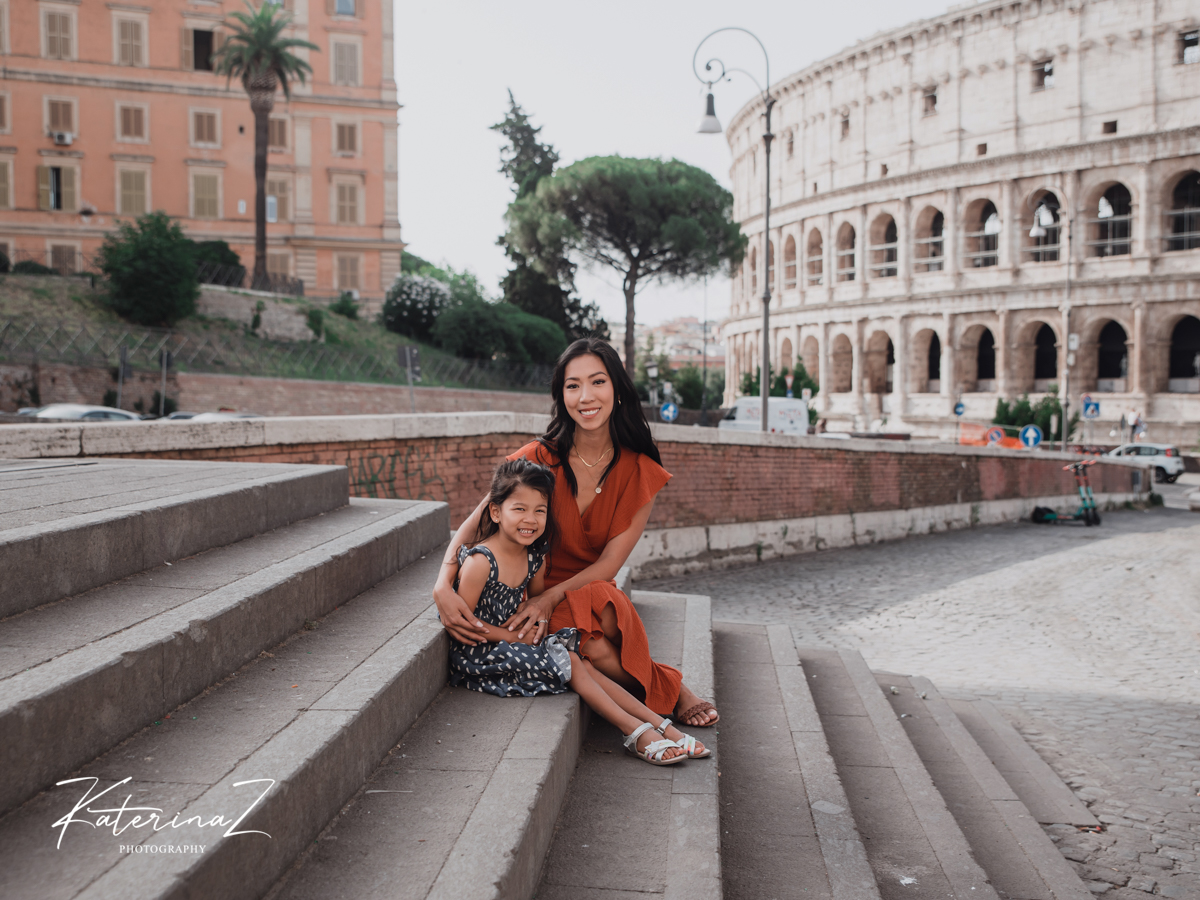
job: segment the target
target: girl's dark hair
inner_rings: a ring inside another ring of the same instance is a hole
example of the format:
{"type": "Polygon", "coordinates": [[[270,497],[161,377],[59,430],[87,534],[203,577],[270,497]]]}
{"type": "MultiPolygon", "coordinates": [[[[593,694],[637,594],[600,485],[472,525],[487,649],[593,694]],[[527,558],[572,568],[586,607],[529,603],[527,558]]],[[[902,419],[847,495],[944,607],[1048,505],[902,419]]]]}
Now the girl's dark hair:
{"type": "Polygon", "coordinates": [[[609,430],[614,450],[612,458],[601,476],[602,483],[618,461],[622,448],[645,455],[661,466],[661,458],[647,422],[635,387],[614,348],[606,341],[592,336],[573,341],[557,360],[551,383],[551,391],[554,405],[552,420],[547,431],[539,440],[544,447],[554,453],[564,473],[573,495],[578,495],[578,484],[568,461],[574,442],[575,424],[566,407],[564,399],[565,369],[573,359],[590,354],[598,357],[606,369],[614,389],[614,406],[609,421],[609,430]]]}
{"type": "Polygon", "coordinates": [[[499,532],[499,525],[491,519],[490,504],[502,505],[520,485],[535,489],[545,497],[547,505],[546,529],[531,547],[540,551],[546,550],[556,537],[556,528],[553,516],[552,499],[555,483],[555,475],[551,469],[538,463],[523,458],[501,463],[495,470],[491,484],[488,503],[482,512],[472,544],[477,544],[499,532]]]}

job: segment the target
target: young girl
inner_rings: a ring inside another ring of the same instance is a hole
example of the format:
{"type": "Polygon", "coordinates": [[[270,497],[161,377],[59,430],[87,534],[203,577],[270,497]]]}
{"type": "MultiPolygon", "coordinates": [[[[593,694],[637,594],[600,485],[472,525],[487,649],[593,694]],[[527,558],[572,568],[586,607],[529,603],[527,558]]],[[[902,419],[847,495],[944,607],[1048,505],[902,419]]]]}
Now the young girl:
{"type": "Polygon", "coordinates": [[[488,501],[478,524],[475,542],[459,549],[459,575],[455,589],[486,627],[486,644],[470,646],[452,640],[450,654],[451,684],[503,696],[533,696],[540,693],[563,693],[570,686],[594,711],[623,731],[627,750],[653,765],[667,765],[711,755],[703,745],[672,727],[669,719],[659,717],[578,655],[578,635],[575,628],[564,628],[549,636],[539,645],[534,645],[532,632],[522,639],[502,626],[515,612],[527,588],[533,597],[543,590],[542,564],[554,532],[549,502],[555,485],[555,473],[539,464],[520,459],[503,463],[495,471],[488,501]]]}

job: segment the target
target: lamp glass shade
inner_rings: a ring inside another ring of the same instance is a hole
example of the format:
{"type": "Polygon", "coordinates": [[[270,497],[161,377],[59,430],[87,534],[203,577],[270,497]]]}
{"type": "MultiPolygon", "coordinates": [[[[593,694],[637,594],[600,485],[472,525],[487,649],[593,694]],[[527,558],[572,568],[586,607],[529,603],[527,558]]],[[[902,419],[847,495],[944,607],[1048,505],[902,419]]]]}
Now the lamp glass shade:
{"type": "Polygon", "coordinates": [[[715,105],[713,93],[709,92],[706,99],[706,111],[699,124],[698,133],[703,133],[707,134],[716,133],[722,133],[723,129],[715,114],[715,105]]]}
{"type": "Polygon", "coordinates": [[[993,212],[988,217],[983,226],[983,233],[990,236],[999,234],[1001,230],[1001,224],[998,215],[993,212]]]}
{"type": "Polygon", "coordinates": [[[652,364],[647,366],[646,373],[647,371],[647,376],[651,379],[656,379],[658,374],[658,369],[656,365],[652,364]]]}

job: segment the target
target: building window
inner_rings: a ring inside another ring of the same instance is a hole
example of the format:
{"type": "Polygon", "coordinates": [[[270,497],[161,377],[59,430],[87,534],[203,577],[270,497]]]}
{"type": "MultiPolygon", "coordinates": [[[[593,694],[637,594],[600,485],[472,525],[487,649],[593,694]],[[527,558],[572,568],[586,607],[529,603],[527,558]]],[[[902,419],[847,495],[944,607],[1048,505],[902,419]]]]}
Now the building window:
{"type": "Polygon", "coordinates": [[[1200,62],[1200,30],[1192,30],[1180,34],[1180,40],[1179,61],[1183,64],[1194,64],[1200,62]]]}
{"type": "Polygon", "coordinates": [[[139,106],[120,106],[119,111],[119,121],[120,135],[121,139],[144,140],[146,136],[145,121],[145,109],[139,106]]]}
{"type": "Polygon", "coordinates": [[[885,162],[885,164],[881,164],[880,175],[881,178],[886,178],[888,175],[888,166],[885,162]]]}
{"type": "Polygon", "coordinates": [[[269,133],[268,144],[270,149],[278,151],[286,150],[288,145],[287,134],[287,120],[280,118],[271,118],[269,121],[269,133]]]}
{"type": "Polygon", "coordinates": [[[1193,171],[1184,176],[1175,187],[1172,197],[1172,209],[1167,214],[1169,221],[1169,235],[1166,241],[1166,251],[1188,250],[1200,248],[1200,173],[1193,171]]]}
{"type": "Polygon", "coordinates": [[[841,120],[840,129],[840,138],[844,140],[849,137],[850,131],[850,120],[848,116],[844,116],[841,120]]]}
{"type": "Polygon", "coordinates": [[[192,175],[193,197],[193,218],[215,219],[220,217],[219,202],[219,176],[215,174],[197,173],[192,175]]]}
{"type": "Polygon", "coordinates": [[[141,22],[132,20],[120,19],[117,23],[117,64],[124,66],[143,66],[143,31],[141,22]]]}
{"type": "Polygon", "coordinates": [[[1113,134],[1117,133],[1117,121],[1110,121],[1102,123],[1102,133],[1107,134],[1113,134]]]}
{"type": "Polygon", "coordinates": [[[213,30],[184,28],[182,32],[181,54],[182,58],[182,66],[185,70],[206,71],[213,71],[213,65],[212,54],[217,48],[216,34],[213,30]]]}
{"type": "Polygon", "coordinates": [[[289,217],[289,185],[287,181],[282,179],[268,179],[266,183],[267,201],[267,222],[288,221],[289,217]]]}
{"type": "Polygon", "coordinates": [[[50,249],[50,267],[54,269],[61,274],[74,274],[78,269],[77,263],[78,255],[78,250],[76,246],[69,244],[51,244],[50,249]]]}
{"type": "Polygon", "coordinates": [[[11,208],[11,164],[7,161],[0,161],[0,209],[7,209],[11,208]]]}
{"type": "Polygon", "coordinates": [[[339,123],[336,127],[336,153],[355,154],[357,151],[357,126],[354,124],[347,124],[339,123]]]}
{"type": "Polygon", "coordinates": [[[894,219],[889,215],[876,220],[872,228],[871,265],[871,273],[874,278],[894,277],[898,275],[898,232],[894,219]]]}
{"type": "Polygon", "coordinates": [[[336,15],[351,16],[356,16],[356,0],[333,0],[331,12],[336,15]]]}
{"type": "Polygon", "coordinates": [[[821,285],[823,281],[823,239],[820,231],[814,229],[809,234],[807,243],[806,258],[807,281],[809,285],[821,285]]]}
{"type": "Polygon", "coordinates": [[[192,121],[193,125],[192,143],[198,145],[207,145],[214,146],[218,144],[218,133],[217,112],[193,111],[192,121]]]}
{"type": "Polygon", "coordinates": [[[937,93],[936,89],[928,89],[924,92],[923,101],[923,116],[931,116],[937,114],[937,93]]]}
{"type": "Polygon", "coordinates": [[[1089,242],[1093,255],[1101,257],[1130,254],[1131,250],[1130,240],[1132,219],[1131,210],[1131,196],[1127,188],[1120,184],[1115,184],[1106,190],[1097,203],[1096,218],[1090,223],[1095,229],[1095,239],[1089,242]]]}
{"type": "Polygon", "coordinates": [[[784,289],[794,289],[797,283],[796,244],[794,237],[789,235],[785,243],[784,250],[784,289]]]}
{"type": "Polygon", "coordinates": [[[843,224],[838,234],[836,256],[836,277],[838,282],[854,281],[856,277],[856,269],[855,254],[856,236],[855,229],[848,224],[843,224]]]}
{"type": "Polygon", "coordinates": [[[360,286],[359,274],[359,257],[355,255],[337,255],[337,272],[338,280],[337,289],[342,290],[358,290],[360,286]]]}
{"type": "Polygon", "coordinates": [[[76,200],[76,171],[73,167],[39,166],[37,170],[38,188],[38,209],[43,210],[74,211],[76,200]]]}
{"type": "Polygon", "coordinates": [[[336,212],[336,224],[358,225],[358,185],[342,183],[336,186],[337,205],[336,212]]]}
{"type": "Polygon", "coordinates": [[[44,16],[45,54],[46,58],[68,60],[73,58],[72,16],[68,13],[46,11],[44,16]]]}
{"type": "Polygon", "coordinates": [[[1040,91],[1054,87],[1054,71],[1052,59],[1045,59],[1035,62],[1032,67],[1033,82],[1032,86],[1034,91],[1040,91]]]}
{"type": "Polygon", "coordinates": [[[941,211],[929,208],[918,217],[916,229],[918,236],[914,243],[918,271],[930,272],[944,270],[944,216],[941,211]]]}
{"type": "Polygon", "coordinates": [[[358,48],[357,44],[335,40],[332,44],[333,83],[341,85],[358,85],[359,81],[358,62],[358,48]]]}
{"type": "Polygon", "coordinates": [[[73,102],[68,100],[48,100],[47,105],[47,123],[49,132],[59,132],[74,133],[73,102]]]}
{"type": "Polygon", "coordinates": [[[981,143],[977,145],[976,150],[977,156],[983,156],[987,155],[988,146],[987,143],[981,143]]]}
{"type": "Polygon", "coordinates": [[[1040,197],[1034,212],[1030,229],[1028,233],[1029,243],[1023,250],[1030,255],[1032,262],[1059,261],[1060,245],[1060,219],[1059,214],[1060,204],[1055,194],[1047,192],[1040,197]]]}
{"type": "Polygon", "coordinates": [[[966,221],[974,223],[974,229],[964,235],[966,242],[965,258],[975,268],[989,267],[998,265],[998,251],[1001,223],[995,205],[990,201],[981,201],[974,214],[968,213],[966,221]]]}
{"type": "Polygon", "coordinates": [[[147,212],[146,172],[139,170],[123,170],[119,172],[120,184],[120,205],[119,210],[122,215],[138,216],[147,212]]]}

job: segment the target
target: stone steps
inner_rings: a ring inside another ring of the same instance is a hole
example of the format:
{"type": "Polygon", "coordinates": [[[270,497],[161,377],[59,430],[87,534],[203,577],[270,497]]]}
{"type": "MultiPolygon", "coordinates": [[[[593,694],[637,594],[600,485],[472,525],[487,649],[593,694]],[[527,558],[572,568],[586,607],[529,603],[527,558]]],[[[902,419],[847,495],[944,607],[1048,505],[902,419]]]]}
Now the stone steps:
{"type": "Polygon", "coordinates": [[[4,647],[0,686],[0,769],[11,774],[0,783],[0,812],[9,809],[193,697],[280,641],[396,572],[445,540],[448,513],[444,505],[409,501],[355,501],[349,506],[168,566],[162,566],[105,587],[0,622],[0,646],[4,647]]]}

